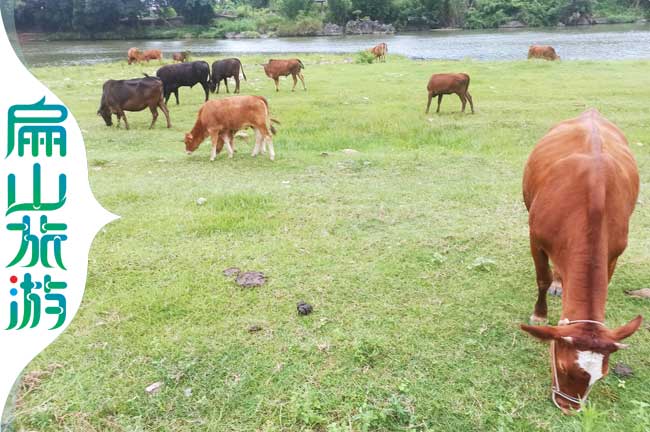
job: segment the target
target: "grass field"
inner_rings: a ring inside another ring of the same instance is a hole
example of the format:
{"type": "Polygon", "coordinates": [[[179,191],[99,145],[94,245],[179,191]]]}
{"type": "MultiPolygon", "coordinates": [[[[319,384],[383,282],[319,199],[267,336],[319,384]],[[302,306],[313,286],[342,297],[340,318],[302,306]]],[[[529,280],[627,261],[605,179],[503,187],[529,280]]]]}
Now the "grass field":
{"type": "MultiPolygon", "coordinates": [[[[278,95],[258,65],[263,57],[242,57],[249,81],[242,83],[242,93],[267,95],[273,116],[282,122],[275,140],[276,162],[250,156],[253,142],[238,139],[233,161],[223,153],[210,164],[208,141],[190,157],[183,152],[182,135],[191,128],[203,96],[201,88],[181,89],[181,106],[170,101],[173,129],[165,129],[162,115],[155,129],[149,131],[150,112],[128,113],[131,130],[107,128],[96,113],[104,79],[136,77],[157,67],[120,64],[32,69],[72,110],[86,138],[91,184],[98,200],[120,218],[97,236],[91,254],[87,288],[82,307],[69,329],[28,367],[27,372],[50,370],[18,403],[16,426],[27,431],[327,431],[414,430],[449,431],[535,430],[650,431],[650,328],[647,323],[629,340],[631,349],[613,354],[611,364],[621,361],[633,367],[634,375],[623,380],[611,373],[591,391],[591,407],[580,416],[566,417],[551,404],[548,349],[518,328],[531,314],[536,294],[533,266],[528,249],[527,216],[520,194],[523,165],[535,142],[554,124],[594,106],[624,130],[639,164],[642,181],[640,201],[631,222],[630,240],[610,287],[606,319],[613,328],[642,313],[650,320],[649,302],[628,297],[623,290],[650,287],[650,128],[650,62],[423,62],[390,56],[386,64],[346,64],[346,57],[305,55],[307,91],[290,92],[289,81],[283,81],[278,95]],[[431,72],[468,72],[477,113],[461,115],[458,97],[444,97],[441,115],[425,115],[426,84],[431,72]],[[267,286],[243,290],[221,272],[231,265],[268,274],[267,286]],[[299,299],[314,304],[314,313],[303,318],[295,312],[299,299]],[[147,395],[144,387],[159,381],[165,384],[157,395],[147,395]],[[249,334],[251,324],[263,329],[249,334]]],[[[550,322],[559,319],[560,301],[550,300],[550,322]]]]}

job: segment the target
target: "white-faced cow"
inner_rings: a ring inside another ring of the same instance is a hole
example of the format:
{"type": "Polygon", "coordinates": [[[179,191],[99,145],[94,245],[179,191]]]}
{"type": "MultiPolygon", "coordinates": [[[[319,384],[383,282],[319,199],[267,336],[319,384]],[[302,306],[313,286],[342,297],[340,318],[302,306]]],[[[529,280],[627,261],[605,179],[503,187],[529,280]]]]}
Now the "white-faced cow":
{"type": "Polygon", "coordinates": [[[608,373],[609,358],[612,353],[627,346],[620,342],[634,333],[642,323],[641,315],[619,328],[610,329],[604,324],[608,287],[619,257],[627,247],[629,220],[635,206],[639,190],[639,177],[636,163],[622,132],[595,110],[589,110],[577,118],[560,123],[550,130],[534,148],[526,164],[523,180],[524,201],[529,212],[530,246],[536,272],[538,298],[530,321],[540,324],[547,322],[547,292],[553,280],[549,259],[559,277],[555,284],[561,286],[562,306],[561,318],[557,326],[542,326],[522,325],[523,330],[544,341],[549,341],[552,376],[552,400],[562,411],[580,410],[594,383],[608,373]]]}

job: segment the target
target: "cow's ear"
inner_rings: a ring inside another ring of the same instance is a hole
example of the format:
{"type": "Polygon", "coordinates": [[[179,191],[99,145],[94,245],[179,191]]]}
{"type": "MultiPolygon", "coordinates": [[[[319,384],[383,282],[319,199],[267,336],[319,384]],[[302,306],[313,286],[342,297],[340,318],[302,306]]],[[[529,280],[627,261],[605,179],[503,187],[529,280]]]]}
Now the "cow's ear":
{"type": "Polygon", "coordinates": [[[630,336],[635,332],[636,332],[642,323],[643,319],[641,315],[640,315],[635,318],[626,324],[618,328],[611,331],[612,338],[617,341],[624,339],[630,336]]]}
{"type": "Polygon", "coordinates": [[[533,336],[539,339],[544,341],[549,340],[556,339],[560,337],[559,330],[556,326],[534,326],[521,324],[521,329],[527,332],[533,336]]]}

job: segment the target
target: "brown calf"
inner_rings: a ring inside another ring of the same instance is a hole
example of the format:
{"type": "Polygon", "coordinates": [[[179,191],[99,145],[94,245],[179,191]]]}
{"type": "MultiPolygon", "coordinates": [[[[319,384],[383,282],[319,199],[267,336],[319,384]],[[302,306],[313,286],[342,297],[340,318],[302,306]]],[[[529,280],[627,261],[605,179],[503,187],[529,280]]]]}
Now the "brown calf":
{"type": "Polygon", "coordinates": [[[465,112],[466,103],[469,101],[472,113],[474,113],[473,102],[472,98],[468,90],[470,79],[469,75],[462,73],[445,73],[441,74],[436,74],[432,75],[427,86],[428,94],[428,101],[426,111],[428,115],[433,96],[438,96],[438,104],[436,113],[439,113],[443,95],[448,94],[457,94],[461,100],[462,104],[461,112],[465,112]]]}
{"type": "Polygon", "coordinates": [[[374,55],[376,59],[386,61],[386,55],[388,50],[387,45],[386,43],[381,43],[369,49],[369,53],[370,52],[374,55]]]}
{"type": "Polygon", "coordinates": [[[293,86],[292,91],[294,91],[297,83],[297,77],[301,80],[304,90],[306,90],[304,79],[304,77],[301,72],[305,67],[299,59],[278,60],[272,59],[268,61],[268,63],[262,65],[267,76],[273,79],[275,83],[276,91],[279,91],[279,76],[287,76],[291,74],[293,79],[293,86]]]}
{"type": "Polygon", "coordinates": [[[551,129],[534,148],[526,164],[523,180],[524,201],[529,212],[530,245],[537,277],[538,296],[531,322],[545,323],[547,319],[546,294],[553,280],[549,258],[561,280],[562,309],[561,318],[557,326],[521,326],[523,330],[544,341],[550,341],[552,377],[552,400],[564,412],[581,409],[594,382],[607,374],[610,354],[627,346],[619,342],[634,333],[642,322],[641,316],[618,328],[609,330],[604,324],[608,285],[614,272],[617,260],[627,246],[629,220],[635,206],[639,189],[639,177],[635,160],[621,131],[595,110],[589,110],[577,118],[563,122],[551,129]]]}
{"type": "Polygon", "coordinates": [[[552,61],[556,60],[560,60],[560,56],[557,55],[554,48],[551,46],[532,45],[529,49],[528,54],[528,59],[535,58],[543,59],[552,61]]]}
{"type": "Polygon", "coordinates": [[[142,61],[142,54],[139,50],[138,48],[133,47],[128,50],[127,55],[127,60],[129,65],[142,61]]]}
{"type": "Polygon", "coordinates": [[[263,151],[267,141],[269,146],[269,156],[272,161],[275,155],[272,139],[275,130],[271,123],[276,121],[270,117],[267,100],[263,97],[257,96],[235,96],[222,99],[207,101],[201,106],[193,129],[185,135],[186,152],[190,154],[196,150],[208,135],[212,140],[211,162],[215,159],[224,142],[231,159],[234,152],[232,145],[234,133],[242,128],[252,127],[256,132],[256,142],[251,156],[256,156],[259,152],[263,151]]]}
{"type": "Polygon", "coordinates": [[[189,52],[187,51],[183,51],[185,52],[177,52],[172,54],[172,58],[174,62],[178,62],[183,63],[187,61],[189,57],[189,52]]]}

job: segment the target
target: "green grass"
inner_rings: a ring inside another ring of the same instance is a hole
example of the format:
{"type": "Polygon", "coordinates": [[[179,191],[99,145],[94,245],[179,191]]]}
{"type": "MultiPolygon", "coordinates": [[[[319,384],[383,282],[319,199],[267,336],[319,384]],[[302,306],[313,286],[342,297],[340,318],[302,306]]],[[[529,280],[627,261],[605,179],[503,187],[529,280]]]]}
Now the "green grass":
{"type": "MultiPolygon", "coordinates": [[[[238,139],[233,161],[222,154],[211,164],[207,142],[190,157],[183,152],[182,137],[191,127],[203,96],[200,87],[180,89],[181,106],[170,103],[173,128],[167,131],[162,120],[150,132],[148,111],[128,114],[132,130],[107,128],[96,114],[104,79],[136,77],[157,67],[121,64],[32,69],[70,107],[85,135],[92,188],[103,206],[122,217],[99,234],[92,248],[86,292],[81,310],[65,333],[26,369],[42,370],[54,363],[62,364],[19,403],[17,428],[44,431],[304,431],[426,430],[437,431],[540,430],[645,431],[650,430],[650,335],[647,324],[628,340],[632,348],[612,355],[611,365],[622,360],[635,370],[623,383],[612,374],[596,385],[589,399],[595,404],[582,416],[565,417],[551,404],[548,349],[517,328],[530,317],[536,293],[533,266],[528,250],[527,215],[521,199],[522,166],[535,143],[554,124],[594,106],[625,131],[638,162],[642,180],[640,202],[631,223],[629,242],[610,287],[607,314],[609,324],[616,327],[643,312],[649,320],[648,302],[624,296],[624,291],[650,285],[650,128],[650,62],[418,62],[390,56],[386,63],[367,65],[345,63],[347,57],[302,55],[308,91],[291,92],[286,80],[277,95],[258,65],[263,57],[242,57],[249,82],[242,82],[242,93],[267,95],[273,116],[282,122],[275,140],[276,162],[249,156],[253,143],[238,139]],[[432,72],[468,71],[477,114],[462,114],[457,97],[444,97],[441,115],[424,115],[427,80],[432,72]],[[266,272],[270,281],[262,288],[242,289],[221,274],[229,266],[266,272]],[[306,318],[296,315],[296,301],[312,302],[316,311],[306,318]],[[143,389],[157,380],[165,384],[160,394],[148,396],[143,389]],[[247,327],[260,324],[264,330],[250,335],[247,327]],[[342,153],[346,147],[360,151],[356,156],[342,153]],[[195,204],[199,196],[208,199],[203,207],[195,204]]],[[[559,319],[560,300],[550,300],[550,320],[559,319]]]]}

